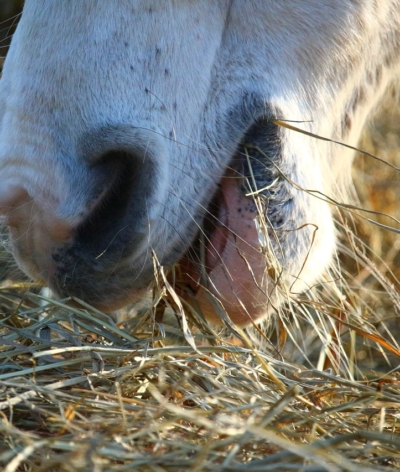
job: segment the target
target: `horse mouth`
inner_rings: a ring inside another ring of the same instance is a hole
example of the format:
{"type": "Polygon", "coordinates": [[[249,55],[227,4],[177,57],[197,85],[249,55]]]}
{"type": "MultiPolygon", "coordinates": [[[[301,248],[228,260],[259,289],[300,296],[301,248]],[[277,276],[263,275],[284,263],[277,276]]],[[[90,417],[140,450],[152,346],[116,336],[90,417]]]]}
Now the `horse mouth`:
{"type": "Polygon", "coordinates": [[[223,179],[228,178],[232,179],[231,185],[233,183],[234,175],[228,176],[224,175],[220,182],[214,195],[209,204],[201,227],[193,243],[184,255],[179,262],[180,275],[182,276],[181,282],[187,285],[194,294],[198,291],[201,285],[206,284],[207,276],[222,259],[222,255],[225,248],[229,230],[229,212],[231,211],[225,197],[222,187],[223,179]]]}
{"type": "Polygon", "coordinates": [[[178,291],[185,298],[194,298],[207,318],[219,323],[219,317],[215,312],[215,302],[222,307],[233,321],[239,324],[249,323],[249,318],[259,318],[260,309],[264,314],[269,291],[265,286],[266,261],[261,249],[257,221],[258,210],[254,196],[248,187],[248,182],[242,171],[241,161],[236,161],[227,171],[220,181],[218,188],[208,207],[202,228],[196,240],[179,262],[177,280],[178,291]]]}

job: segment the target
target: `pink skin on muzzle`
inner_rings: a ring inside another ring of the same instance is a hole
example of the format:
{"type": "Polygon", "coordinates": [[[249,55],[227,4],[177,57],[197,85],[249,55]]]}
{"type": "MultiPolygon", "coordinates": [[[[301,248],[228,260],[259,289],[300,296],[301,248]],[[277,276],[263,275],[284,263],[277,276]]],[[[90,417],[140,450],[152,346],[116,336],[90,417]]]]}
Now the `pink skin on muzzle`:
{"type": "Polygon", "coordinates": [[[219,203],[219,212],[217,225],[206,243],[205,254],[205,268],[208,275],[205,282],[201,281],[199,265],[193,262],[192,258],[185,257],[180,262],[182,283],[188,285],[194,293],[194,297],[204,315],[209,321],[220,324],[221,320],[215,309],[215,303],[211,302],[214,297],[219,299],[231,320],[238,325],[246,325],[265,315],[268,310],[269,302],[269,296],[275,285],[268,276],[267,272],[268,268],[266,256],[262,253],[255,221],[257,214],[256,208],[252,196],[246,197],[241,189],[242,179],[237,178],[237,173],[229,172],[222,180],[220,185],[221,195],[219,203]]]}

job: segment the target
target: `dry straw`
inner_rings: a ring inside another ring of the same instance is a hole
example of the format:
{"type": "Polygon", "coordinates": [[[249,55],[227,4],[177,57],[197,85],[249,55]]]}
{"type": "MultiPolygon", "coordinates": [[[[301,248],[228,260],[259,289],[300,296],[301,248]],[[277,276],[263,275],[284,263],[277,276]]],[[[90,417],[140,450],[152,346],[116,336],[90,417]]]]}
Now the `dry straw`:
{"type": "MultiPolygon", "coordinates": [[[[209,331],[193,349],[189,344],[167,345],[163,333],[174,334],[177,328],[167,323],[156,323],[153,316],[157,306],[119,326],[111,318],[85,306],[77,308],[31,293],[21,295],[21,287],[8,287],[1,291],[1,299],[8,312],[3,318],[1,326],[2,337],[0,387],[1,434],[0,459],[4,472],[20,471],[157,470],[263,471],[268,470],[386,470],[400,461],[399,410],[399,383],[391,377],[350,379],[345,373],[334,374],[331,369],[321,370],[294,364],[279,356],[230,343],[214,334],[211,345],[204,345],[204,338],[210,339],[209,331]]],[[[196,323],[187,312],[188,324],[194,332],[196,323]]]]}

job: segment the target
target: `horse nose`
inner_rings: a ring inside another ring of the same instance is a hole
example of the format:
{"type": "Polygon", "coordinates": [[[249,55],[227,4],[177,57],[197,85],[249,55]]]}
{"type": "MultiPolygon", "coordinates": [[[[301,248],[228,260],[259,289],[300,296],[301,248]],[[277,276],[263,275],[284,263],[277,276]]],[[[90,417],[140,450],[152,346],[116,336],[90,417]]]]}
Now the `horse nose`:
{"type": "Polygon", "coordinates": [[[158,218],[167,186],[167,154],[157,139],[143,132],[113,128],[92,135],[82,147],[79,162],[71,158],[69,167],[64,174],[54,175],[54,181],[36,187],[27,185],[21,179],[17,185],[4,185],[0,189],[0,213],[5,215],[5,222],[9,227],[20,259],[33,258],[40,272],[44,275],[54,271],[49,267],[55,264],[50,261],[56,247],[71,247],[73,256],[88,261],[95,261],[106,253],[117,261],[123,256],[133,256],[144,247],[144,242],[149,236],[149,224],[158,218]]]}

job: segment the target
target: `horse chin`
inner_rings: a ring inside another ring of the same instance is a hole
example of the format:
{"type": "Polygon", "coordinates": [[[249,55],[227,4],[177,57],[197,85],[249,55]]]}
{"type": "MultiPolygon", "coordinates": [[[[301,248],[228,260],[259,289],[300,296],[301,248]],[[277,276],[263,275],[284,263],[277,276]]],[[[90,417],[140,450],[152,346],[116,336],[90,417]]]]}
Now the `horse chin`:
{"type": "Polygon", "coordinates": [[[222,321],[218,313],[224,311],[235,324],[246,325],[267,315],[270,302],[270,295],[273,288],[267,273],[268,262],[261,248],[257,226],[257,208],[253,196],[246,196],[244,189],[244,180],[235,169],[230,169],[223,177],[213,200],[209,207],[202,231],[197,240],[179,262],[178,278],[178,291],[186,299],[193,299],[208,320],[219,325],[222,321]]]}

